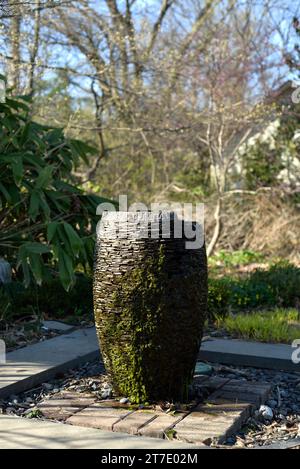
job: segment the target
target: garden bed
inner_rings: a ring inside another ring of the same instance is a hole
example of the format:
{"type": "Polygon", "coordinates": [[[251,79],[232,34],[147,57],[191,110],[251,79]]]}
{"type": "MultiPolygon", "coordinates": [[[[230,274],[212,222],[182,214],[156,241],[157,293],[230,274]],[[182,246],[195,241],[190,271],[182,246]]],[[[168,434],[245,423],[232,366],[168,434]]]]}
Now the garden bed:
{"type": "Polygon", "coordinates": [[[4,341],[6,345],[6,352],[10,352],[29,345],[54,338],[59,335],[84,327],[88,327],[94,325],[91,320],[87,319],[67,324],[58,322],[52,319],[44,321],[37,317],[33,316],[16,321],[13,325],[12,323],[2,324],[0,331],[0,340],[4,341]]]}
{"type": "Polygon", "coordinates": [[[7,324],[2,326],[2,330],[0,330],[0,340],[5,340],[6,348],[7,352],[44,340],[50,339],[58,335],[59,331],[43,327],[43,323],[37,318],[33,316],[18,321],[14,324],[7,324]]]}
{"type": "Polygon", "coordinates": [[[243,339],[271,343],[287,343],[291,344],[293,340],[300,337],[300,269],[298,264],[276,259],[267,261],[261,254],[244,251],[239,251],[232,253],[227,253],[222,251],[210,259],[209,304],[209,322],[206,333],[215,337],[223,337],[243,339]]]}

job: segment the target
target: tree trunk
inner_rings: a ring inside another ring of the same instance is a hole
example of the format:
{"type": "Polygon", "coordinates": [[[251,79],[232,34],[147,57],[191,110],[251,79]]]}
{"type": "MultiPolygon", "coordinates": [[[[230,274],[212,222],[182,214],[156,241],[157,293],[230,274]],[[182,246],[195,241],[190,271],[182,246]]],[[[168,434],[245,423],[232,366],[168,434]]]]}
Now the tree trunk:
{"type": "Polygon", "coordinates": [[[21,19],[21,10],[19,5],[13,5],[14,16],[10,20],[10,27],[11,55],[12,59],[10,63],[10,71],[9,84],[13,89],[13,94],[18,94],[20,89],[20,63],[21,59],[20,52],[20,41],[21,19]]]}

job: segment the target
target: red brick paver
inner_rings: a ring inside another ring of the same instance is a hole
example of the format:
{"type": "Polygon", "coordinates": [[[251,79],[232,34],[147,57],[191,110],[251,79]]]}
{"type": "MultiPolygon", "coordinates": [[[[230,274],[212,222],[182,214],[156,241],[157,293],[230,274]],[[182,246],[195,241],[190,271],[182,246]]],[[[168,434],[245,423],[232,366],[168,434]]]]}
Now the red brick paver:
{"type": "Polygon", "coordinates": [[[62,391],[39,403],[37,407],[42,413],[44,417],[51,419],[63,421],[72,415],[86,407],[87,407],[94,403],[96,399],[92,394],[74,392],[62,391]]]}

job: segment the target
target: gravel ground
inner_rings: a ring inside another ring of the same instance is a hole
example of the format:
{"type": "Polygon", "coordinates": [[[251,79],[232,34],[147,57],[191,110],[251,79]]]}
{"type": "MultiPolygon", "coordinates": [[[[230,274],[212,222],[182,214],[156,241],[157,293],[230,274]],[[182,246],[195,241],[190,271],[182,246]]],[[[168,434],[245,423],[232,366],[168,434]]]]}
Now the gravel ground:
{"type": "MultiPolygon", "coordinates": [[[[40,318],[36,316],[31,316],[15,321],[13,324],[0,321],[0,339],[4,340],[6,344],[6,350],[9,352],[35,343],[50,339],[59,335],[65,334],[65,330],[50,329],[44,325],[44,321],[40,318]]],[[[88,327],[94,325],[94,322],[87,318],[69,325],[74,328],[88,327]]],[[[48,320],[60,322],[55,319],[48,318],[48,320]]]]}
{"type": "Polygon", "coordinates": [[[219,376],[248,381],[259,381],[273,384],[273,390],[265,406],[262,406],[248,421],[241,431],[226,441],[227,445],[235,447],[246,447],[265,446],[281,442],[292,442],[293,439],[300,438],[300,373],[280,372],[269,370],[244,367],[229,367],[213,365],[214,371],[219,376]]]}
{"type": "MultiPolygon", "coordinates": [[[[225,445],[233,448],[266,446],[278,443],[292,442],[296,438],[300,438],[300,373],[281,372],[243,367],[231,367],[211,364],[213,374],[217,376],[248,381],[256,381],[272,383],[273,389],[268,401],[252,416],[241,430],[234,436],[228,439],[225,445]]],[[[0,413],[10,414],[27,418],[36,418],[41,416],[36,406],[40,401],[63,390],[82,392],[90,392],[100,399],[113,397],[113,393],[102,365],[97,362],[87,363],[79,369],[75,369],[64,375],[57,375],[55,379],[33,389],[0,402],[0,413]]]]}
{"type": "Polygon", "coordinates": [[[9,352],[26,346],[35,343],[49,339],[59,335],[59,332],[54,330],[50,330],[44,327],[41,322],[37,318],[33,317],[22,321],[16,321],[16,323],[12,325],[10,324],[0,324],[0,339],[4,340],[6,344],[7,352],[9,352]]]}
{"type": "Polygon", "coordinates": [[[112,390],[108,382],[103,366],[97,362],[88,362],[79,369],[73,369],[65,374],[60,373],[56,375],[56,378],[48,382],[43,383],[39,386],[20,394],[11,396],[5,400],[0,400],[0,413],[14,415],[29,418],[39,417],[39,413],[35,408],[38,403],[46,398],[51,396],[63,390],[69,390],[81,392],[89,391],[95,395],[100,399],[111,397],[112,390]],[[106,395],[103,391],[106,390],[106,395]]]}

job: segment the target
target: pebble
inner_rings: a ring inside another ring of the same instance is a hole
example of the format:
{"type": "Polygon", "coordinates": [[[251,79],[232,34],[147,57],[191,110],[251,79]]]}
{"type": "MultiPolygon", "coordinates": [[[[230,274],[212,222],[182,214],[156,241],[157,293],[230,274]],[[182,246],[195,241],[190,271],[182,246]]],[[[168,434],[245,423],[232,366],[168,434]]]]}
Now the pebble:
{"type": "Polygon", "coordinates": [[[299,413],[300,409],[298,405],[292,404],[291,406],[291,410],[294,412],[299,413]]]}
{"type": "MultiPolygon", "coordinates": [[[[280,373],[270,370],[243,367],[237,369],[244,372],[247,380],[252,381],[270,383],[273,385],[273,390],[265,406],[270,408],[273,414],[273,419],[269,420],[264,418],[261,413],[257,410],[254,415],[250,418],[243,429],[243,440],[246,447],[251,448],[276,443],[284,438],[288,441],[293,441],[299,431],[300,417],[300,387],[299,374],[292,372],[284,372],[280,373]]],[[[234,374],[236,369],[233,365],[227,368],[226,373],[219,369],[217,374],[221,377],[228,378],[228,368],[232,368],[234,374]]],[[[239,446],[238,439],[234,446],[239,446]]]]}
{"type": "Polygon", "coordinates": [[[111,387],[108,383],[104,383],[102,387],[104,388],[102,389],[111,389],[111,387]]]}
{"type": "Polygon", "coordinates": [[[8,414],[12,414],[15,413],[15,408],[13,407],[7,407],[6,410],[7,415],[8,414]]]}
{"type": "Polygon", "coordinates": [[[104,389],[101,393],[101,398],[103,399],[107,399],[111,397],[112,395],[112,390],[111,388],[109,389],[104,389]]]}
{"type": "Polygon", "coordinates": [[[273,400],[268,400],[266,404],[272,409],[275,409],[277,407],[278,403],[277,401],[273,400]]]}
{"type": "Polygon", "coordinates": [[[122,404],[126,404],[129,403],[129,399],[125,397],[121,398],[119,402],[122,404]]]}
{"type": "Polygon", "coordinates": [[[75,390],[79,392],[83,392],[86,391],[86,387],[87,389],[86,385],[78,385],[80,386],[76,386],[75,389],[75,390]]]}
{"type": "Polygon", "coordinates": [[[258,413],[260,415],[266,420],[272,420],[274,416],[273,411],[269,406],[263,405],[261,406],[260,407],[258,413]]]}
{"type": "Polygon", "coordinates": [[[48,391],[53,389],[53,385],[50,383],[42,383],[42,387],[47,390],[48,390],[48,391]]]}
{"type": "Polygon", "coordinates": [[[236,442],[236,438],[234,437],[229,437],[226,442],[228,445],[234,445],[236,442]]]}

